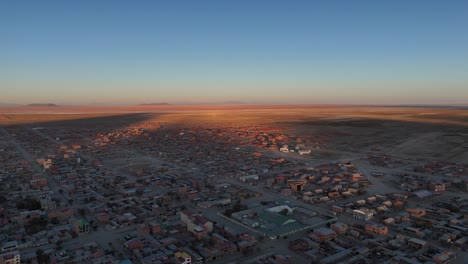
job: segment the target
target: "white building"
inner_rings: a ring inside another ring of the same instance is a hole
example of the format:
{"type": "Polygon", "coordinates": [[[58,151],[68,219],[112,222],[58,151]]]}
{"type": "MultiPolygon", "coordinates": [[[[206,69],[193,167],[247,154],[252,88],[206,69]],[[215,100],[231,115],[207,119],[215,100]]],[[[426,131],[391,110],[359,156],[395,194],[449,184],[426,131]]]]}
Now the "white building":
{"type": "Polygon", "coordinates": [[[281,152],[289,152],[289,148],[288,145],[284,145],[278,150],[281,152]]]}
{"type": "Polygon", "coordinates": [[[375,213],[374,214],[374,210],[365,209],[362,209],[358,210],[353,210],[353,217],[359,219],[368,221],[372,219],[375,213]]]}
{"type": "Polygon", "coordinates": [[[177,252],[176,251],[175,256],[176,263],[183,264],[191,264],[191,257],[188,253],[184,252],[177,252]]]}
{"type": "Polygon", "coordinates": [[[15,239],[15,241],[10,241],[2,243],[1,252],[3,252],[14,251],[18,249],[18,243],[15,239]]]}
{"type": "Polygon", "coordinates": [[[20,264],[20,252],[18,251],[14,251],[10,252],[4,253],[0,255],[0,263],[3,264],[20,264]]]}
{"type": "Polygon", "coordinates": [[[259,176],[257,174],[253,174],[253,175],[240,176],[239,180],[242,182],[250,181],[254,181],[259,180],[259,176]]]}

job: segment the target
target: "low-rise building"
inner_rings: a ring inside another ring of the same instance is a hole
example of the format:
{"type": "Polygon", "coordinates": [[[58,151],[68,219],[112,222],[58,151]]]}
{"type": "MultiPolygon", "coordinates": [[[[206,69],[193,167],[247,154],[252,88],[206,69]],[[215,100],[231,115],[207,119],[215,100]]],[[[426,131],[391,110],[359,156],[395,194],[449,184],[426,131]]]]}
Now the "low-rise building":
{"type": "Polygon", "coordinates": [[[321,243],[332,239],[337,237],[338,235],[336,232],[328,228],[324,227],[321,227],[314,230],[313,233],[309,234],[309,238],[310,238],[316,242],[317,242],[321,243]]]}
{"type": "Polygon", "coordinates": [[[366,208],[364,208],[357,210],[353,210],[352,213],[353,213],[353,217],[358,219],[367,221],[371,220],[374,216],[374,214],[375,214],[373,210],[370,210],[366,208]]]}
{"type": "Polygon", "coordinates": [[[0,255],[0,264],[20,264],[20,252],[18,251],[10,251],[12,252],[7,252],[0,255]]]}
{"type": "Polygon", "coordinates": [[[388,227],[386,226],[374,223],[367,223],[365,226],[365,230],[368,232],[379,235],[386,235],[388,232],[388,227]]]}

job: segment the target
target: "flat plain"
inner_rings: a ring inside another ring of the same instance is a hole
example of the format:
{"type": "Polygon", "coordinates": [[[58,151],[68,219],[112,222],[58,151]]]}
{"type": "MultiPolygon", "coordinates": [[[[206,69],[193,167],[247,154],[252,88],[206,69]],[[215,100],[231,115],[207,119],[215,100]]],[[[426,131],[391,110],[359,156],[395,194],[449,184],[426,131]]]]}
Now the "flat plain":
{"type": "Polygon", "coordinates": [[[150,121],[165,122],[172,126],[247,126],[272,127],[297,136],[308,135],[318,135],[327,137],[328,148],[348,152],[365,153],[373,148],[379,148],[384,152],[399,156],[416,156],[420,158],[445,160],[453,162],[468,162],[468,108],[388,107],[344,106],[260,105],[231,105],[227,106],[211,105],[203,106],[181,105],[165,105],[159,106],[110,107],[8,107],[0,108],[0,125],[10,126],[14,125],[63,126],[116,127],[137,122],[150,121]]]}

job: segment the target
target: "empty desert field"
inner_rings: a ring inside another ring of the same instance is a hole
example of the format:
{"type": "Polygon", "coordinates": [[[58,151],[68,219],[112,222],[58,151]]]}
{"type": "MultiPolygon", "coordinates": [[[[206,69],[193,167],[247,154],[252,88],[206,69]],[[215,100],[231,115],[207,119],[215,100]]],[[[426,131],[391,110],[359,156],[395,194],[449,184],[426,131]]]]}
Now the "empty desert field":
{"type": "Polygon", "coordinates": [[[31,123],[39,122],[77,119],[91,117],[112,116],[130,114],[155,113],[178,119],[185,119],[184,116],[190,116],[188,120],[199,121],[199,117],[205,121],[228,119],[235,121],[246,119],[259,119],[263,122],[291,121],[296,122],[309,122],[317,120],[326,121],[332,123],[340,122],[344,120],[368,119],[387,120],[406,122],[432,123],[441,124],[468,125],[468,108],[434,108],[384,107],[346,106],[271,105],[164,105],[162,106],[137,106],[115,107],[21,107],[0,107],[0,124],[31,123]]]}

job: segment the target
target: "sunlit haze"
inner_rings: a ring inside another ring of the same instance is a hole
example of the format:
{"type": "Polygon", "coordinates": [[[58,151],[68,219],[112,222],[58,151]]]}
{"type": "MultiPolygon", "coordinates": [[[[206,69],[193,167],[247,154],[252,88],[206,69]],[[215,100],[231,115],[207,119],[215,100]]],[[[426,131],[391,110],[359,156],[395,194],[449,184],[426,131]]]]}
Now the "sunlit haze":
{"type": "Polygon", "coordinates": [[[54,103],[63,105],[167,103],[176,104],[456,104],[468,103],[468,1],[0,1],[0,104],[54,103]]]}

